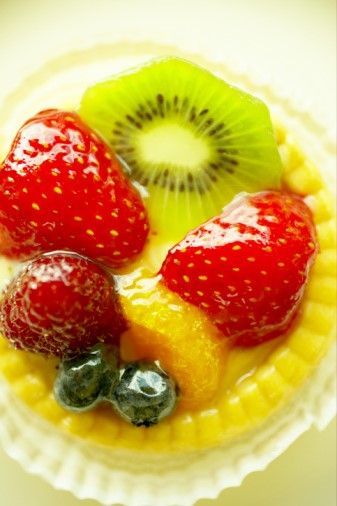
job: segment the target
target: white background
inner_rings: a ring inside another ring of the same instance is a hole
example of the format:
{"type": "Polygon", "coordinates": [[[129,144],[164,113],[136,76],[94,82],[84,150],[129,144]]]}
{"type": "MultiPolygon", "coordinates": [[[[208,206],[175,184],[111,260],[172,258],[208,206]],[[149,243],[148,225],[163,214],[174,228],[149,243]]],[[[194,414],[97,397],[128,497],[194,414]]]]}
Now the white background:
{"type": "MultiPolygon", "coordinates": [[[[128,39],[144,34],[144,38],[175,44],[180,40],[192,40],[195,51],[210,52],[222,57],[224,61],[233,61],[262,75],[277,87],[314,110],[315,115],[330,128],[335,127],[336,102],[336,71],[336,1],[330,0],[152,0],[0,0],[0,94],[8,85],[15,86],[21,73],[45,60],[49,54],[60,47],[64,48],[76,38],[88,44],[93,35],[113,33],[116,28],[125,27],[124,39],[128,39]]],[[[249,476],[240,488],[224,491],[218,501],[201,501],[197,506],[336,506],[336,424],[334,423],[321,435],[313,430],[304,435],[284,454],[265,471],[249,476]]],[[[39,479],[26,474],[0,450],[0,506],[95,506],[95,501],[77,501],[70,494],[53,490],[39,479]]]]}

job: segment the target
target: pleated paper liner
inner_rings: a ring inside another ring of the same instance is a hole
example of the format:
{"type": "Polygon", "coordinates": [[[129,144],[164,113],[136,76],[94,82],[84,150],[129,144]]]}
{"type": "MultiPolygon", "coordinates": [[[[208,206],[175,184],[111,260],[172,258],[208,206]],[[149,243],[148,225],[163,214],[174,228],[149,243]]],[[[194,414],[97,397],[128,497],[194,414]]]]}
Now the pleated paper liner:
{"type": "MultiPolygon", "coordinates": [[[[200,413],[175,416],[150,430],[135,429],[120,421],[105,410],[79,415],[66,414],[55,402],[51,393],[56,362],[9,349],[5,341],[0,340],[0,368],[7,381],[0,381],[0,437],[7,452],[28,470],[42,476],[55,487],[71,491],[78,497],[90,497],[105,504],[118,503],[141,506],[160,505],[190,505],[200,498],[215,497],[226,487],[237,486],[248,473],[263,468],[287,448],[292,441],[312,425],[323,428],[334,414],[335,366],[334,360],[336,239],[333,201],[327,188],[333,164],[333,144],[324,130],[306,111],[298,110],[287,98],[279,97],[265,85],[254,85],[251,79],[220,64],[208,63],[207,67],[264,99],[283,126],[276,128],[278,141],[285,168],[285,181],[292,191],[308,195],[307,201],[313,211],[321,249],[312,274],[298,324],[285,340],[270,346],[263,356],[256,352],[257,366],[243,381],[228,383],[226,391],[210,409],[200,413]],[[310,161],[311,156],[321,173],[310,161]]],[[[9,98],[4,107],[2,137],[4,150],[22,119],[49,105],[48,97],[55,92],[61,103],[75,104],[84,86],[97,78],[111,74],[114,60],[125,67],[158,54],[179,54],[178,50],[144,43],[143,45],[119,44],[88,49],[52,61],[27,79],[9,98]],[[74,60],[78,66],[75,73],[74,60]]],[[[253,355],[244,360],[233,355],[232,364],[239,363],[238,371],[251,364],[253,355]]],[[[4,279],[10,276],[11,263],[3,262],[0,266],[4,279]]],[[[194,55],[185,54],[185,58],[205,64],[203,60],[194,55]]]]}

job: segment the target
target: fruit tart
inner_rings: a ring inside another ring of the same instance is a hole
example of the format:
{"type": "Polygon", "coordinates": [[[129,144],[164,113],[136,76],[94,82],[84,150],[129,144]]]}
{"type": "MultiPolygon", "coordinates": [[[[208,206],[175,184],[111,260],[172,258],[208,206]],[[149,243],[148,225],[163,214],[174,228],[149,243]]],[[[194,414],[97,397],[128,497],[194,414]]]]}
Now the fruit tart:
{"type": "Polygon", "coordinates": [[[168,460],[232,444],[271,422],[308,379],[333,344],[335,311],[335,225],[332,201],[322,177],[282,127],[273,125],[267,107],[261,100],[229,84],[207,70],[180,58],[160,58],[88,87],[77,110],[46,108],[26,121],[19,130],[0,170],[0,260],[10,279],[3,286],[0,309],[0,369],[16,396],[37,414],[87,447],[110,454],[130,450],[137,460],[166,455],[168,460]]]}

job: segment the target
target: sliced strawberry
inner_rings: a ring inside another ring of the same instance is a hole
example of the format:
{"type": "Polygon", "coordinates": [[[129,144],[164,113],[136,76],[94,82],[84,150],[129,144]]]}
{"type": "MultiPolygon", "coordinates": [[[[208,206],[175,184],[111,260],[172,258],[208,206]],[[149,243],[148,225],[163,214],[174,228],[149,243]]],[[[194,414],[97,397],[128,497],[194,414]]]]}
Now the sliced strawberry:
{"type": "Polygon", "coordinates": [[[18,133],[7,157],[3,162],[0,173],[0,253],[12,257],[23,259],[42,252],[59,249],[76,251],[113,267],[118,267],[133,258],[142,250],[148,234],[149,227],[145,209],[139,194],[128,180],[110,149],[93,131],[84,124],[77,114],[47,109],[25,123],[18,133]]]}
{"type": "Polygon", "coordinates": [[[126,327],[115,290],[113,277],[93,262],[76,254],[57,252],[40,256],[25,267],[11,283],[0,305],[0,329],[7,339],[17,348],[48,355],[65,356],[80,353],[99,342],[118,343],[118,337],[126,327]]]}
{"type": "Polygon", "coordinates": [[[226,337],[232,339],[234,343],[244,346],[254,345],[278,336],[286,331],[298,310],[310,269],[318,249],[314,227],[309,209],[300,197],[286,193],[272,192],[263,192],[251,195],[240,195],[215,218],[189,233],[183,240],[169,251],[161,269],[164,283],[173,291],[178,293],[183,299],[197,306],[211,316],[213,320],[226,337]]]}

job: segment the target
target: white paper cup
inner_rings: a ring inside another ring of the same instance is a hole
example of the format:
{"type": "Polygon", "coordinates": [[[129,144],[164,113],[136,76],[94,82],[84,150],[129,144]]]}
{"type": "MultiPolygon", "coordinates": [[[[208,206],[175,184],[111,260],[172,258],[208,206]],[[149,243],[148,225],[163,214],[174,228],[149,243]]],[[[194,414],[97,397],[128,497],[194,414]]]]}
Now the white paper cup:
{"type": "MultiPolygon", "coordinates": [[[[69,491],[79,498],[91,498],[107,505],[118,503],[128,506],[190,506],[202,498],[214,498],[225,488],[240,485],[245,476],[254,471],[262,470],[279,455],[301,434],[313,426],[323,430],[336,413],[336,402],[335,346],[333,346],[320,365],[284,407],[268,419],[258,429],[245,433],[241,438],[214,449],[168,455],[150,454],[100,447],[61,432],[26,407],[14,394],[4,380],[0,379],[0,440],[7,453],[16,460],[29,472],[39,475],[56,488],[69,491]]],[[[204,58],[180,50],[147,42],[125,43],[106,44],[95,48],[82,48],[67,56],[53,59],[24,80],[20,86],[8,97],[2,110],[2,140],[6,146],[23,119],[40,109],[52,105],[50,99],[56,93],[59,102],[66,104],[73,99],[72,92],[76,83],[76,97],[91,82],[154,56],[174,53],[205,65],[204,58]]],[[[231,82],[263,98],[270,107],[273,115],[295,136],[310,158],[325,171],[323,175],[328,183],[333,185],[334,144],[325,128],[303,110],[286,97],[277,95],[268,85],[215,61],[206,66],[231,82]]]]}

